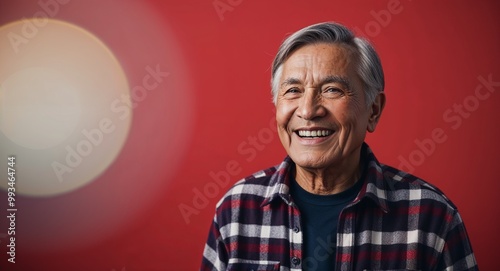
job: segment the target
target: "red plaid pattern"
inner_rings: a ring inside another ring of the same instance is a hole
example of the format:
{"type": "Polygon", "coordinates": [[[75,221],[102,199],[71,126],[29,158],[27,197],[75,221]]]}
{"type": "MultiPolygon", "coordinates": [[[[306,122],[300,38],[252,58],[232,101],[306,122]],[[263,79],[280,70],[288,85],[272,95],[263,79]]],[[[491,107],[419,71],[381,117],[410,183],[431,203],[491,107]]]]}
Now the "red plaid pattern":
{"type": "MultiPolygon", "coordinates": [[[[437,188],[414,176],[378,162],[369,147],[365,144],[362,151],[367,172],[362,189],[356,199],[343,210],[339,218],[337,238],[336,270],[451,270],[455,271],[479,270],[462,220],[454,204],[437,188]]],[[[305,259],[302,259],[302,237],[300,213],[289,193],[290,171],[296,166],[288,156],[280,165],[256,173],[236,183],[218,203],[203,255],[201,270],[302,270],[305,259]]]]}

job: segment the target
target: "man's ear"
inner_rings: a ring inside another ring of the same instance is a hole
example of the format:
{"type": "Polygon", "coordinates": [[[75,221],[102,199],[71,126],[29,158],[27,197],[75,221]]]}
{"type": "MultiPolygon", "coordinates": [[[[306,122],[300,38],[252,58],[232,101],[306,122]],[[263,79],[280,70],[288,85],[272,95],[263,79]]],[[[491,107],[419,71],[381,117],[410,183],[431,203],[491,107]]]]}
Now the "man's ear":
{"type": "Polygon", "coordinates": [[[370,109],[370,115],[368,121],[367,131],[371,133],[372,132],[374,132],[377,124],[378,123],[385,105],[386,100],[385,93],[383,92],[379,92],[375,98],[369,109],[370,109]]]}

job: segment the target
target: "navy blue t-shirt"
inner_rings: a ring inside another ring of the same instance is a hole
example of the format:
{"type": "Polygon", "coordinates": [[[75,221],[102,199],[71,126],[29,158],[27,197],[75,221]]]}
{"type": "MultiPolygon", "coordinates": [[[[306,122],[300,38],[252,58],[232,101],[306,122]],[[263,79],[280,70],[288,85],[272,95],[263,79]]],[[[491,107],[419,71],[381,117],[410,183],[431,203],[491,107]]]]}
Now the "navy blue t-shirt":
{"type": "Polygon", "coordinates": [[[337,225],[339,215],[343,208],[353,201],[359,192],[362,186],[362,181],[358,181],[350,188],[340,193],[331,195],[318,195],[310,193],[305,190],[292,177],[291,184],[291,195],[301,214],[301,221],[303,233],[303,270],[310,271],[327,271],[334,270],[335,266],[337,225]]]}

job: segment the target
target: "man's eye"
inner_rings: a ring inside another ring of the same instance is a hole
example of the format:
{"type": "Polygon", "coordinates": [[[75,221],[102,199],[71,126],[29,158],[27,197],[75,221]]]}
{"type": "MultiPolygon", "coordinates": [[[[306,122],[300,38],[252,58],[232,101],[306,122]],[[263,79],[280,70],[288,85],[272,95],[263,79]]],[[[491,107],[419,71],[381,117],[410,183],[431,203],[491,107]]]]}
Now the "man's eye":
{"type": "Polygon", "coordinates": [[[323,92],[328,92],[333,93],[338,92],[342,92],[342,90],[338,88],[330,87],[324,90],[326,91],[323,92]]]}
{"type": "Polygon", "coordinates": [[[286,89],[285,94],[292,93],[298,93],[299,91],[299,89],[297,88],[291,88],[287,90],[286,89]]]}

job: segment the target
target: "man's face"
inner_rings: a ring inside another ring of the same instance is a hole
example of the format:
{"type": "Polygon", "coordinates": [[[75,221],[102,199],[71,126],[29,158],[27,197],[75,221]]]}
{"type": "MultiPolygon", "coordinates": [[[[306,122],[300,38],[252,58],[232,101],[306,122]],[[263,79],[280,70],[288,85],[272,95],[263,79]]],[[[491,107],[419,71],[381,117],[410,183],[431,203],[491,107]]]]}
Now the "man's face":
{"type": "MultiPolygon", "coordinates": [[[[279,137],[288,154],[299,167],[314,169],[323,169],[358,162],[360,149],[364,140],[367,130],[372,132],[375,128],[381,109],[377,108],[372,105],[367,106],[362,82],[356,71],[356,59],[354,53],[347,46],[321,43],[305,46],[297,50],[284,62],[278,90],[276,106],[276,115],[279,137]]],[[[382,94],[377,97],[375,105],[383,99],[382,94]]]]}

